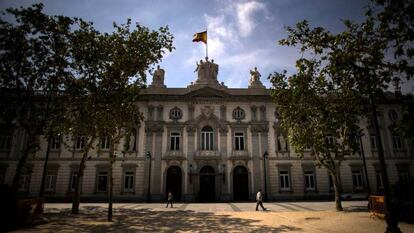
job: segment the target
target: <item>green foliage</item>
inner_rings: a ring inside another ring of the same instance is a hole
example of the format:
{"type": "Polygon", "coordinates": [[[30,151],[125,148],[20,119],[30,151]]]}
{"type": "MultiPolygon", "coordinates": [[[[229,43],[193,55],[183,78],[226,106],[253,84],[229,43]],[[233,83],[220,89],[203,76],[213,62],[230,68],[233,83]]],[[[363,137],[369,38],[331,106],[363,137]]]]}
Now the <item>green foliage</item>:
{"type": "MultiPolygon", "coordinates": [[[[49,104],[51,100],[51,90],[55,91],[60,88],[64,78],[70,75],[67,70],[68,66],[68,38],[69,30],[74,21],[68,17],[60,16],[48,16],[42,13],[43,4],[36,4],[29,8],[11,9],[7,9],[6,13],[14,17],[15,22],[10,22],[0,19],[0,87],[2,91],[1,103],[4,107],[0,108],[0,117],[5,123],[15,128],[21,127],[25,129],[31,139],[35,140],[41,134],[46,127],[49,120],[56,111],[56,105],[49,104]],[[48,96],[47,101],[40,101],[42,96],[48,96]]],[[[35,143],[32,147],[36,147],[35,143]]]]}
{"type": "Polygon", "coordinates": [[[359,101],[357,93],[352,89],[345,86],[338,86],[323,72],[318,61],[305,59],[299,59],[296,64],[298,73],[288,77],[285,70],[283,73],[274,73],[271,77],[271,83],[273,84],[272,93],[273,98],[277,105],[277,110],[281,117],[280,121],[281,127],[288,130],[289,136],[289,140],[295,151],[302,156],[306,148],[311,148],[311,152],[318,164],[324,166],[333,171],[335,170],[335,165],[339,165],[346,155],[349,155],[358,150],[358,140],[355,140],[360,133],[360,130],[357,124],[361,110],[358,106],[357,102],[359,101]],[[332,137],[332,141],[326,139],[332,137]]]}
{"type": "MultiPolygon", "coordinates": [[[[410,79],[414,73],[413,66],[413,34],[414,16],[413,1],[395,0],[378,0],[375,2],[381,6],[376,9],[369,8],[366,13],[366,20],[361,23],[356,23],[349,20],[344,20],[345,30],[336,35],[321,27],[311,28],[306,20],[297,23],[295,27],[287,27],[288,37],[279,41],[281,45],[298,47],[303,57],[296,62],[297,74],[287,76],[286,71],[280,73],[276,72],[269,77],[273,86],[272,95],[277,105],[281,120],[281,126],[289,132],[289,139],[293,147],[302,156],[305,148],[310,148],[317,164],[326,167],[334,179],[335,197],[338,211],[342,209],[340,204],[337,184],[337,169],[346,155],[351,154],[358,150],[358,139],[361,133],[357,124],[365,115],[362,110],[369,108],[369,118],[373,118],[377,137],[380,137],[376,114],[376,97],[385,91],[395,76],[399,76],[410,79]],[[389,59],[388,53],[394,54],[394,59],[389,59]],[[313,55],[313,59],[306,59],[307,54],[313,55]]],[[[378,138],[379,157],[384,158],[381,142],[378,138]]],[[[408,109],[403,115],[412,115],[408,109]]]]}
{"type": "Polygon", "coordinates": [[[414,97],[411,93],[402,97],[402,107],[401,111],[402,115],[401,119],[397,122],[396,127],[396,131],[400,133],[405,137],[412,140],[414,139],[414,97]]]}
{"type": "MultiPolygon", "coordinates": [[[[142,118],[136,103],[140,90],[145,87],[146,71],[151,70],[153,65],[161,60],[165,52],[174,49],[172,43],[173,37],[166,26],[153,31],[137,23],[133,27],[130,19],[124,24],[120,25],[114,24],[114,31],[110,33],[102,33],[95,29],[92,24],[81,19],[62,16],[49,16],[43,13],[43,4],[36,4],[29,8],[7,9],[6,13],[13,17],[11,23],[0,18],[0,81],[1,99],[0,118],[2,124],[12,125],[14,129],[23,128],[29,139],[27,147],[20,158],[13,184],[16,192],[20,170],[24,165],[29,152],[37,152],[40,136],[46,134],[62,134],[74,136],[85,136],[86,140],[79,172],[80,178],[89,151],[97,137],[110,137],[112,151],[122,134],[134,128],[142,118]]],[[[76,192],[79,196],[79,181],[76,192]]]]}

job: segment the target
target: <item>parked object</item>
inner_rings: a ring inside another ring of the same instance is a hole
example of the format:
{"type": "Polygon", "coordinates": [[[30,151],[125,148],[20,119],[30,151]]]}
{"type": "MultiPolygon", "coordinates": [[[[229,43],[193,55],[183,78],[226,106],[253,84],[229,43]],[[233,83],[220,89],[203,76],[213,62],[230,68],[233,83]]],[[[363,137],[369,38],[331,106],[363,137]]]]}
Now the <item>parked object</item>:
{"type": "Polygon", "coordinates": [[[351,192],[346,192],[340,195],[342,201],[343,200],[367,200],[368,198],[368,194],[364,191],[353,191],[351,192]]]}

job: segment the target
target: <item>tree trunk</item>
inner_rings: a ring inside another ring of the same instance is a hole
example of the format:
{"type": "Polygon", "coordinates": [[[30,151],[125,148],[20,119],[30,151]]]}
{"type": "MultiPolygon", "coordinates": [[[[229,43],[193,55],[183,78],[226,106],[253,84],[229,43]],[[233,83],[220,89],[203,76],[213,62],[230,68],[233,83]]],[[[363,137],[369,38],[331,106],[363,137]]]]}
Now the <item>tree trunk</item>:
{"type": "Polygon", "coordinates": [[[79,209],[81,192],[81,181],[83,177],[83,173],[85,166],[86,161],[88,156],[89,151],[95,139],[93,136],[87,144],[85,149],[84,147],[84,151],[79,167],[78,172],[78,176],[76,182],[75,190],[72,202],[72,214],[77,214],[79,213],[79,209]]]}
{"type": "MultiPolygon", "coordinates": [[[[20,158],[16,168],[16,172],[14,175],[12,185],[12,200],[17,206],[17,199],[18,187],[21,173],[23,168],[26,163],[27,158],[31,149],[31,146],[32,144],[28,145],[27,144],[21,157],[20,158]]],[[[30,140],[30,138],[27,139],[30,140]]]]}
{"type": "Polygon", "coordinates": [[[85,152],[83,155],[82,159],[79,166],[77,179],[76,180],[75,190],[72,203],[72,214],[78,214],[79,212],[80,201],[81,191],[81,181],[83,177],[83,171],[85,167],[86,160],[87,158],[88,152],[85,152]]]}
{"type": "Polygon", "coordinates": [[[330,172],[331,177],[333,182],[335,197],[335,202],[336,210],[339,211],[343,211],[343,208],[341,202],[340,196],[341,186],[339,180],[338,174],[335,172],[330,172]]]}
{"type": "Polygon", "coordinates": [[[115,160],[113,140],[112,139],[110,143],[109,156],[109,160],[110,164],[109,171],[109,181],[108,200],[108,221],[112,221],[113,203],[112,196],[113,198],[113,164],[115,160]]]}

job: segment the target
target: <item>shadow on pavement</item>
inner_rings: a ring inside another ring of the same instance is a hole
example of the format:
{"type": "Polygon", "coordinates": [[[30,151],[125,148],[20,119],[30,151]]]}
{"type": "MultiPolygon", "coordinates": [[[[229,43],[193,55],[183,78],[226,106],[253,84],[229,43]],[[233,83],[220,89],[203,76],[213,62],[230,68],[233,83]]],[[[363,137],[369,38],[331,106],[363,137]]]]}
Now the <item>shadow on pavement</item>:
{"type": "Polygon", "coordinates": [[[102,207],[82,207],[79,215],[72,215],[69,209],[48,209],[46,217],[50,219],[50,223],[24,228],[15,232],[63,232],[67,233],[74,232],[121,232],[125,233],[140,232],[174,232],[178,231],[189,232],[256,232],[282,232],[299,231],[302,229],[297,227],[288,225],[281,225],[274,227],[260,225],[261,220],[256,220],[233,217],[229,215],[221,214],[195,212],[190,210],[161,211],[146,209],[128,209],[118,208],[114,209],[114,213],[113,222],[106,221],[107,213],[107,209],[102,207]]]}

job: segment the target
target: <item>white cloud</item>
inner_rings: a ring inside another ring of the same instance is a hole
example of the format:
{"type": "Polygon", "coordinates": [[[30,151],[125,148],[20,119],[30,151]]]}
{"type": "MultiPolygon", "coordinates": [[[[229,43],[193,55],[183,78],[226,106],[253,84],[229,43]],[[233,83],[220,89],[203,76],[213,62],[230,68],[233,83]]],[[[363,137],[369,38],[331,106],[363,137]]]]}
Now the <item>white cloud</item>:
{"type": "Polygon", "coordinates": [[[265,9],[265,5],[263,3],[252,1],[253,2],[240,3],[236,5],[237,17],[238,23],[238,27],[240,32],[243,37],[249,36],[252,32],[256,25],[254,21],[253,14],[254,12],[265,9]]]}
{"type": "MultiPolygon", "coordinates": [[[[292,61],[285,52],[278,49],[274,41],[261,41],[259,46],[251,38],[247,38],[253,31],[256,25],[254,16],[261,10],[266,14],[265,4],[256,1],[240,2],[229,1],[218,11],[219,15],[213,15],[205,14],[204,19],[208,29],[208,46],[209,58],[214,60],[220,66],[218,79],[230,87],[247,87],[250,76],[249,70],[257,67],[262,76],[261,81],[267,84],[266,80],[269,73],[274,71],[288,68],[288,63],[292,61]],[[281,54],[285,56],[275,56],[276,53],[281,54]]],[[[195,67],[195,62],[204,57],[205,51],[205,45],[202,43],[198,43],[191,50],[184,64],[187,67],[195,67]]],[[[265,17],[264,20],[271,20],[265,17]]]]}

